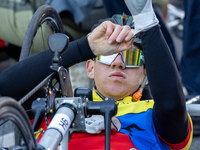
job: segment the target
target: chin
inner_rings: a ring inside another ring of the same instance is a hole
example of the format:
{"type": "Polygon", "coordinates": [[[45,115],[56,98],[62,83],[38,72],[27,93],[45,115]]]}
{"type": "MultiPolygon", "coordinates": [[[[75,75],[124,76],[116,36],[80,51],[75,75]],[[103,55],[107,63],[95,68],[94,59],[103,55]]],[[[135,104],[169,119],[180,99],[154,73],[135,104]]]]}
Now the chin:
{"type": "Polygon", "coordinates": [[[121,99],[122,96],[124,99],[125,95],[124,94],[125,92],[117,90],[108,90],[106,94],[106,95],[110,95],[108,96],[116,99],[114,100],[117,100],[121,99]]]}

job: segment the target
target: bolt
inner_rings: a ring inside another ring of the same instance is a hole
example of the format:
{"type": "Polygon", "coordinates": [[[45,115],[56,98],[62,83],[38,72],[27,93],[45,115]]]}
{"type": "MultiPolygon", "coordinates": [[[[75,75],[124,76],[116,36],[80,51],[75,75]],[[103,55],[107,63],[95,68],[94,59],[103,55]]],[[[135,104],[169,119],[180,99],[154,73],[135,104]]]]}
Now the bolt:
{"type": "Polygon", "coordinates": [[[75,127],[77,125],[74,123],[73,122],[72,127],[75,127]]]}
{"type": "Polygon", "coordinates": [[[109,98],[105,98],[105,101],[109,100],[107,99],[109,98]]]}

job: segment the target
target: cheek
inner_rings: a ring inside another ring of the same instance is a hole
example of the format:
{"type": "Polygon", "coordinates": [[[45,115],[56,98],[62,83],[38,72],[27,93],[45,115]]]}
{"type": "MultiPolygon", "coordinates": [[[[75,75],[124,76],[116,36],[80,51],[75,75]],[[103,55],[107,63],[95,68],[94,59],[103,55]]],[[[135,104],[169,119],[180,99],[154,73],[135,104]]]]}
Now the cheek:
{"type": "Polygon", "coordinates": [[[141,85],[144,79],[145,75],[143,69],[139,68],[136,70],[132,70],[128,72],[128,75],[130,83],[127,83],[138,88],[139,86],[140,85],[141,85]]]}
{"type": "Polygon", "coordinates": [[[106,75],[108,74],[106,71],[106,69],[102,67],[98,67],[98,66],[97,64],[94,70],[94,79],[96,84],[99,85],[100,83],[100,85],[104,83],[105,81],[104,80],[106,79],[106,75]]]}

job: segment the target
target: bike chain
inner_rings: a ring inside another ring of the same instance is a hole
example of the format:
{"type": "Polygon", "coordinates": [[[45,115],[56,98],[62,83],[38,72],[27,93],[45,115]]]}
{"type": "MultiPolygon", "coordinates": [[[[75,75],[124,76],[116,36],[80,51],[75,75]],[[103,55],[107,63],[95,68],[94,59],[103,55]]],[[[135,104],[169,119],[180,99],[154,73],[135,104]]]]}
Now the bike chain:
{"type": "MultiPolygon", "coordinates": [[[[45,121],[47,126],[49,125],[49,121],[48,119],[50,116],[50,120],[51,118],[52,120],[51,115],[52,114],[54,113],[54,108],[56,106],[53,106],[53,108],[51,108],[49,107],[53,105],[48,103],[54,103],[50,101],[51,97],[50,96],[51,94],[55,94],[55,95],[57,94],[53,92],[56,92],[54,91],[55,89],[57,93],[57,91],[55,87],[57,82],[53,85],[51,85],[52,83],[52,78],[49,79],[46,89],[47,88],[45,96],[46,100],[45,101],[45,121]]],[[[58,80],[55,78],[54,78],[54,79],[58,80]]]]}
{"type": "Polygon", "coordinates": [[[47,103],[48,105],[49,95],[49,89],[51,81],[51,79],[49,79],[47,86],[47,88],[45,96],[46,100],[45,101],[45,118],[46,126],[50,125],[49,124],[48,119],[48,115],[49,111],[48,113],[49,109],[48,107],[47,103]]]}

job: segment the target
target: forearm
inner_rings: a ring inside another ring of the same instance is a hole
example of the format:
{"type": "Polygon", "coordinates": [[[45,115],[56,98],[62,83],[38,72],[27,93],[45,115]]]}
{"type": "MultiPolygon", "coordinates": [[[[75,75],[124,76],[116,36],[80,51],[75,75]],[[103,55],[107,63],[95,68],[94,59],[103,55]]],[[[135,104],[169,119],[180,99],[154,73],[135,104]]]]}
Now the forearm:
{"type": "Polygon", "coordinates": [[[182,141],[186,138],[188,130],[188,118],[186,110],[185,102],[185,98],[182,89],[180,78],[174,61],[167,45],[160,31],[159,25],[141,34],[142,38],[144,53],[147,72],[149,83],[150,88],[155,102],[153,113],[153,119],[155,127],[159,135],[166,141],[170,143],[178,143],[182,141]]]}
{"type": "MultiPolygon", "coordinates": [[[[50,50],[46,50],[46,51],[41,52],[29,57],[9,68],[0,74],[0,92],[1,96],[10,96],[16,99],[19,99],[25,95],[32,89],[37,85],[50,74],[50,73],[54,71],[50,69],[50,65],[52,65],[52,62],[53,54],[50,50]]],[[[63,54],[62,59],[62,65],[67,68],[73,65],[82,61],[84,61],[90,58],[93,58],[94,56],[90,49],[86,38],[85,38],[72,42],[70,42],[69,46],[66,52],[63,54]],[[80,50],[80,46],[81,44],[82,51],[80,50]]]]}

